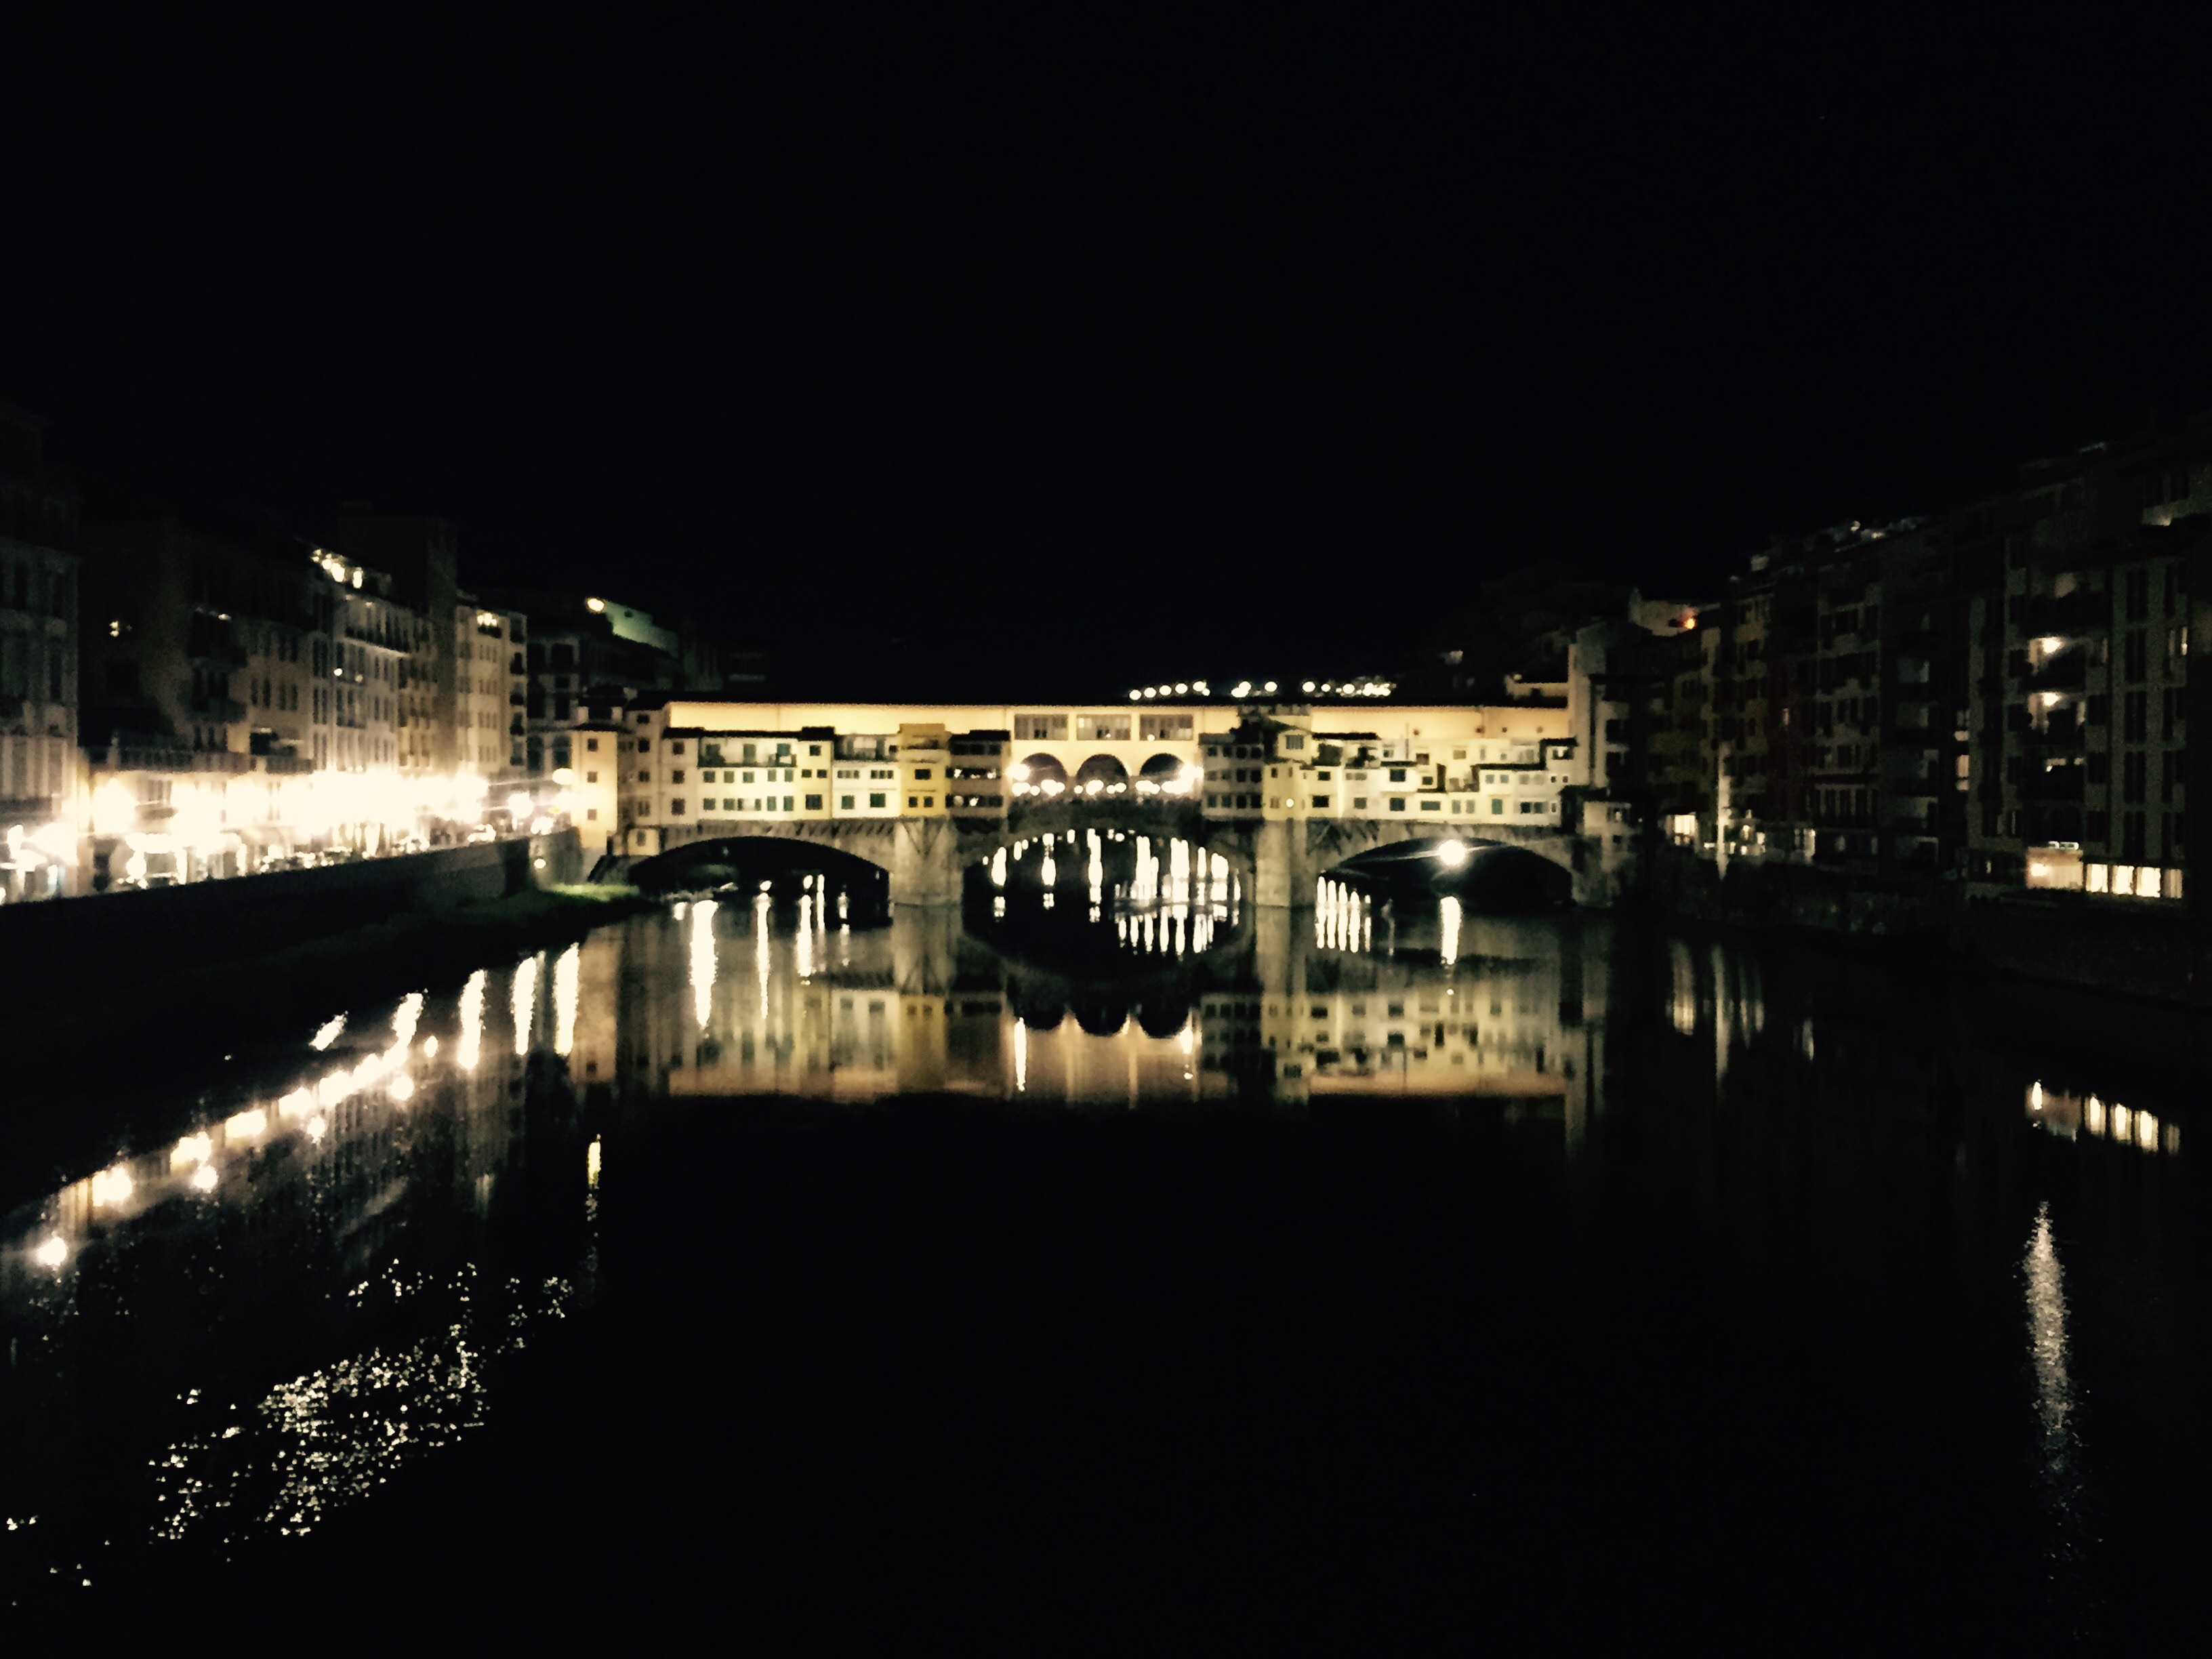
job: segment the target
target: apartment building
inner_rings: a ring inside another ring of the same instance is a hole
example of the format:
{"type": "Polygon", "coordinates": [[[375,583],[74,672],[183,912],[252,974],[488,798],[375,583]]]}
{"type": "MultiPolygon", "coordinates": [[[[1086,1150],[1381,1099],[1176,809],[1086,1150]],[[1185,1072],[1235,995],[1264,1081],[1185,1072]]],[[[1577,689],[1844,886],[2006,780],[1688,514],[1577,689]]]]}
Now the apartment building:
{"type": "Polygon", "coordinates": [[[78,664],[79,514],[76,496],[51,478],[44,455],[44,423],[25,412],[0,404],[0,902],[77,891],[81,863],[76,823],[82,769],[78,748],[78,664]]]}

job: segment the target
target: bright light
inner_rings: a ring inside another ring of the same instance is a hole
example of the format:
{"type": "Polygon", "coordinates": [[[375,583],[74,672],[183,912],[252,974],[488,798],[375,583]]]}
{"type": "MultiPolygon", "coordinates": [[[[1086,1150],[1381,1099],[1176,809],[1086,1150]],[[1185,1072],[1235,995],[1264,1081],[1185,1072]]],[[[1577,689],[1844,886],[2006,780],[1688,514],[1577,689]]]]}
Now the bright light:
{"type": "Polygon", "coordinates": [[[1277,683],[1271,681],[1265,683],[1262,690],[1268,694],[1274,694],[1277,690],[1277,683]]]}
{"type": "Polygon", "coordinates": [[[213,1191],[218,1182],[218,1172],[212,1163],[204,1163],[197,1169],[190,1178],[190,1184],[196,1189],[204,1193],[213,1191]]]}
{"type": "MultiPolygon", "coordinates": [[[[1025,763],[1018,763],[1008,769],[1008,777],[1018,782],[1025,781],[1030,776],[1030,769],[1025,763]]],[[[1139,695],[1133,692],[1133,696],[1139,695]]]]}
{"type": "Polygon", "coordinates": [[[587,609],[593,613],[602,613],[606,610],[605,601],[596,598],[587,598],[586,601],[587,609]]]}
{"type": "Polygon", "coordinates": [[[1175,686],[1174,690],[1178,696],[1187,695],[1189,688],[1187,683],[1177,683],[1175,686]]]}
{"type": "Polygon", "coordinates": [[[131,1197],[136,1187],[128,1170],[120,1166],[110,1170],[94,1174],[90,1183],[92,1202],[95,1206],[122,1202],[131,1197]]]}
{"type": "Polygon", "coordinates": [[[1463,865],[1468,857],[1468,850],[1464,844],[1455,839],[1440,843],[1434,850],[1433,855],[1447,868],[1455,869],[1463,865]]]}
{"type": "Polygon", "coordinates": [[[530,796],[526,792],[517,791],[510,793],[507,800],[507,809],[512,818],[520,819],[530,813],[532,804],[530,796]]]}
{"type": "Polygon", "coordinates": [[[1144,694],[1141,690],[1133,688],[1128,694],[1131,701],[1140,701],[1144,694]]]}
{"type": "Polygon", "coordinates": [[[95,832],[104,835],[119,834],[132,826],[137,816],[137,800],[135,790],[121,778],[111,778],[99,786],[93,793],[93,818],[95,832]]]}
{"type": "Polygon", "coordinates": [[[204,1164],[212,1156],[212,1141],[205,1133],[199,1133],[182,1139],[173,1151],[170,1162],[173,1169],[204,1164]]]}
{"type": "Polygon", "coordinates": [[[1158,695],[1158,689],[1153,687],[1148,687],[1144,689],[1142,695],[1146,698],[1149,699],[1155,698],[1158,695]]]}
{"type": "Polygon", "coordinates": [[[2039,652],[2046,656],[2057,653],[2065,643],[2062,636],[2045,636],[2038,639],[2035,642],[2039,652]]]}
{"type": "Polygon", "coordinates": [[[257,1138],[265,1132],[267,1126],[266,1114],[258,1108],[233,1115],[224,1125],[227,1140],[241,1140],[257,1138]]]}
{"type": "Polygon", "coordinates": [[[1310,694],[1316,690],[1316,684],[1310,680],[1302,683],[1302,691],[1310,694]]]}
{"type": "Polygon", "coordinates": [[[533,836],[542,836],[551,834],[556,827],[556,821],[551,815],[540,813],[531,821],[530,830],[533,836]]]}
{"type": "Polygon", "coordinates": [[[410,1099],[416,1090],[410,1076],[403,1073],[394,1076],[388,1085],[388,1094],[392,1100],[404,1103],[410,1099]]]}
{"type": "Polygon", "coordinates": [[[345,1028],[346,1016],[342,1013],[334,1017],[320,1027],[311,1039],[311,1048],[319,1052],[327,1050],[345,1028]]]}
{"type": "Polygon", "coordinates": [[[68,1247],[58,1233],[49,1237],[33,1253],[34,1259],[41,1265],[52,1268],[59,1268],[67,1258],[68,1247]]]}
{"type": "Polygon", "coordinates": [[[556,769],[551,775],[556,784],[564,788],[573,786],[575,781],[575,774],[573,769],[563,767],[556,769]]]}

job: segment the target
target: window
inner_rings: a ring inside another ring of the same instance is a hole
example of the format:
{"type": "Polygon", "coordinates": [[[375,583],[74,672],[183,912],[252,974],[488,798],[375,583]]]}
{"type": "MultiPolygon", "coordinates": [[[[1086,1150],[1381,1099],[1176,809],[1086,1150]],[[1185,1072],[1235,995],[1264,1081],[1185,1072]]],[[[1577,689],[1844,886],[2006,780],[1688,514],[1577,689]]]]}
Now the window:
{"type": "Polygon", "coordinates": [[[670,775],[672,784],[682,784],[684,781],[685,775],[684,769],[677,769],[672,770],[670,775]]]}
{"type": "Polygon", "coordinates": [[[2147,695],[2143,690],[2137,690],[2126,692],[2124,708],[2124,741],[2136,742],[2144,740],[2147,726],[2147,695]]]}
{"type": "Polygon", "coordinates": [[[586,738],[586,751],[595,753],[599,751],[599,739],[595,737],[586,738]]]}
{"type": "Polygon", "coordinates": [[[819,794],[809,794],[805,797],[806,810],[819,810],[823,803],[823,797],[819,794]]]}
{"type": "Polygon", "coordinates": [[[641,769],[637,774],[637,781],[643,783],[649,783],[651,780],[651,774],[649,769],[641,769]]]}
{"type": "Polygon", "coordinates": [[[1407,781],[1407,770],[1403,768],[1392,768],[1389,773],[1389,781],[1395,783],[1401,783],[1407,781]]]}
{"type": "Polygon", "coordinates": [[[1502,799],[1492,797],[1491,803],[1492,815],[1502,815],[1504,809],[1504,803],[1502,799]]]}
{"type": "Polygon", "coordinates": [[[743,773],[740,781],[744,783],[749,785],[753,784],[756,781],[756,775],[754,771],[747,770],[743,773]]]}
{"type": "Polygon", "coordinates": [[[2146,678],[2147,666],[2146,630],[2139,629],[2130,631],[2124,641],[2124,676],[2128,681],[2137,682],[2146,678]]]}
{"type": "Polygon", "coordinates": [[[683,815],[685,811],[685,801],[682,797],[672,799],[670,805],[672,815],[683,815]]]}
{"type": "Polygon", "coordinates": [[[1389,810],[1394,812],[1401,812],[1406,810],[1407,803],[1403,797],[1394,797],[1389,799],[1389,810]]]}
{"type": "Polygon", "coordinates": [[[930,781],[932,776],[931,769],[925,767],[914,769],[914,780],[918,782],[930,781]]]}
{"type": "Polygon", "coordinates": [[[853,810],[854,806],[855,796],[849,794],[845,794],[839,798],[840,810],[853,810]]]}
{"type": "Polygon", "coordinates": [[[2127,802],[2141,802],[2145,799],[2147,765],[2146,756],[2142,750],[2131,750],[2124,755],[2123,797],[2127,802]]]}
{"type": "Polygon", "coordinates": [[[868,796],[868,806],[873,809],[881,809],[886,805],[886,795],[880,792],[871,792],[868,796]]]}
{"type": "Polygon", "coordinates": [[[919,796],[908,795],[908,805],[909,809],[917,808],[920,804],[919,796]]]}
{"type": "Polygon", "coordinates": [[[790,795],[786,795],[781,798],[781,810],[787,812],[793,810],[793,798],[790,795]]]}
{"type": "Polygon", "coordinates": [[[1068,717],[1064,714],[1018,714],[1015,718],[1015,737],[1019,741],[1066,740],[1068,735],[1068,717]]]}
{"type": "Polygon", "coordinates": [[[1316,809],[1325,810],[1329,806],[1331,798],[1325,794],[1317,794],[1311,798],[1312,807],[1316,809]]]}
{"type": "Polygon", "coordinates": [[[1079,715],[1075,722],[1078,739],[1090,741],[1128,741],[1131,734],[1131,718],[1126,714],[1097,715],[1079,715]]]}
{"type": "Polygon", "coordinates": [[[1365,811],[1368,807],[1368,799],[1364,797],[1354,797],[1352,802],[1352,810],[1358,811],[1365,811]]]}
{"type": "Polygon", "coordinates": [[[599,781],[599,775],[597,771],[587,771],[586,775],[586,784],[596,784],[599,781]]]}
{"type": "Polygon", "coordinates": [[[934,796],[924,796],[923,800],[924,808],[934,808],[934,796]]]}

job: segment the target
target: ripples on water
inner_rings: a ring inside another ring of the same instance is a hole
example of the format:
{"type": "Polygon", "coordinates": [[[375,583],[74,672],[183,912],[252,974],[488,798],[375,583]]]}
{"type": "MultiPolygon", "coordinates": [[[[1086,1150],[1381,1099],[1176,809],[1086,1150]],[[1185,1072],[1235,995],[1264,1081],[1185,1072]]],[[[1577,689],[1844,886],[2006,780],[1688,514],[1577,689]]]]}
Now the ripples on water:
{"type": "Polygon", "coordinates": [[[2026,1323],[1976,1384],[1988,1434],[2019,1419],[2048,1577],[2065,1579],[2063,1621],[2094,1625],[2092,1468],[2112,1508],[2133,1492],[2127,1433],[2087,1412],[2069,1311],[2086,1295],[2124,1326],[2138,1304],[2118,1283],[2168,1273],[2166,1234],[2141,1237],[2136,1207],[2158,1212],[2185,1152],[2183,1112],[2154,1083],[2069,1060],[1933,1006],[1928,991],[1809,958],[1612,927],[1599,917],[1498,919],[1324,881],[1310,910],[1255,909],[1236,870],[1183,842],[1098,834],[1024,845],[975,874],[963,913],[902,913],[890,927],[854,927],[833,888],[810,884],[794,902],[730,894],[603,929],[575,947],[478,970],[461,987],[347,1011],[256,1066],[260,1085],[212,1092],[186,1133],[105,1159],[1,1225],[0,1558],[17,1581],[98,1571],[88,1549],[235,1550],[313,1533],[443,1458],[498,1417],[501,1378],[597,1294],[602,1178],[640,1120],[743,1097],[785,1097],[824,1112],[900,1096],[945,1095],[1036,1109],[1483,1112],[1518,1135],[1512,1155],[1687,1215],[1751,1261],[1832,1217],[1876,1259],[1916,1233],[1866,1231],[1899,1151],[1955,1184],[1956,1226],[1988,1243],[1939,1271],[1968,1312],[2025,1291],[2026,1323]],[[2061,1267],[2058,1214],[2072,1206],[2092,1265],[2085,1279],[2061,1267]]]}

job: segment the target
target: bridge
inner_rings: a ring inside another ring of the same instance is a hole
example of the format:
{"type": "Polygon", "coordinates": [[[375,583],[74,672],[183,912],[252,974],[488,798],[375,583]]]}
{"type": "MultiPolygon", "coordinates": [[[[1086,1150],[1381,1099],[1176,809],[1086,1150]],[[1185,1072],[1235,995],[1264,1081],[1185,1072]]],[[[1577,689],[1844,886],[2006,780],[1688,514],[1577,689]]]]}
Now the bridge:
{"type": "Polygon", "coordinates": [[[1212,817],[1188,807],[1128,808],[1074,802],[1052,803],[998,817],[796,821],[781,817],[738,818],[695,823],[672,830],[659,853],[627,861],[630,873],[678,873],[689,864],[723,861],[741,853],[744,842],[773,841],[804,844],[870,864],[885,872],[894,905],[950,906],[961,901],[964,872],[1001,850],[1043,837],[1096,829],[1184,840],[1199,850],[1224,858],[1253,904],[1289,909],[1311,904],[1318,879],[1338,871],[1355,873],[1379,851],[1403,846],[1413,855],[1426,854],[1444,841],[1456,841],[1472,860],[1511,851],[1540,858],[1566,872],[1580,899],[1588,891],[1586,854],[1582,838],[1546,830],[1497,836],[1446,837],[1422,823],[1365,821],[1292,823],[1212,817]]]}
{"type": "Polygon", "coordinates": [[[1614,886],[1622,836],[1592,836],[1578,786],[1585,773],[1563,708],[1531,703],[1481,707],[1199,703],[1079,706],[763,704],[676,698],[625,710],[620,720],[577,727],[580,775],[570,810],[586,836],[611,823],[603,845],[634,862],[702,858],[702,844],[772,840],[811,843],[883,868],[895,905],[957,904],[964,871],[1005,848],[1050,833],[1109,827],[1185,840],[1226,860],[1255,905],[1273,908],[1311,904],[1316,879],[1380,848],[1417,842],[1511,849],[1547,860],[1569,872],[1578,901],[1607,902],[1614,886]]]}

